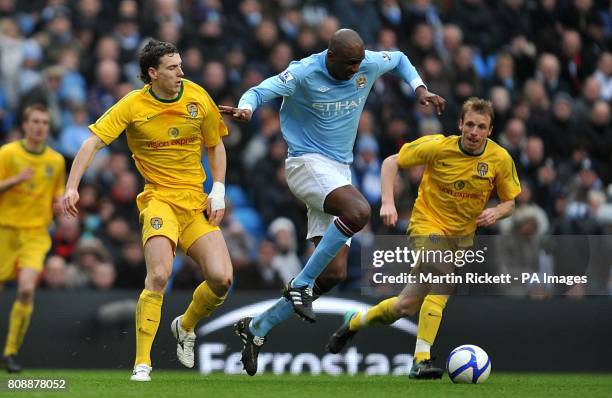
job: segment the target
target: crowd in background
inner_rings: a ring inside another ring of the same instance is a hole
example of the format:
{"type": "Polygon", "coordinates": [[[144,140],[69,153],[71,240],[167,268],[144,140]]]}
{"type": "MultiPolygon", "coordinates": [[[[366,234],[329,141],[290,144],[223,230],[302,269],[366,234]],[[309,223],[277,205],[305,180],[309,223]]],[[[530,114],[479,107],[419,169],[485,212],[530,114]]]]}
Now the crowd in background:
{"type": "MultiPolygon", "coordinates": [[[[507,234],[510,249],[523,256],[516,266],[541,272],[543,248],[538,241],[548,234],[607,234],[612,224],[612,132],[609,113],[612,96],[612,7],[608,0],[409,0],[320,0],[34,0],[26,2],[0,0],[0,141],[18,140],[21,111],[29,104],[41,101],[51,113],[50,145],[65,156],[68,167],[89,131],[87,126],[129,91],[141,87],[137,57],[140,47],[151,37],[178,45],[186,78],[201,84],[218,104],[235,106],[243,92],[269,76],[282,72],[290,61],[324,50],[332,33],[342,26],[357,30],[369,50],[404,51],[432,91],[448,100],[446,111],[440,117],[430,108],[419,106],[410,87],[392,74],[385,75],[374,84],[359,124],[353,169],[354,182],[373,207],[371,224],[353,240],[345,289],[360,288],[360,249],[371,243],[374,234],[405,232],[422,172],[418,167],[407,170],[395,186],[401,222],[391,231],[378,220],[381,162],[407,142],[429,133],[458,134],[457,121],[461,103],[471,95],[491,99],[496,113],[492,137],[512,155],[523,187],[513,216],[484,233],[507,234]]],[[[288,190],[283,169],[287,147],[281,136],[278,116],[279,100],[262,107],[246,126],[225,119],[231,134],[224,140],[228,155],[226,214],[222,226],[235,269],[234,289],[278,289],[299,271],[312,248],[304,239],[306,232],[305,207],[288,190]]],[[[135,199],[142,187],[123,136],[98,154],[80,189],[80,218],[58,217],[52,231],[53,246],[41,282],[50,289],[79,288],[142,288],[145,272],[135,199]]],[[[203,277],[194,262],[180,252],[175,261],[171,289],[194,288],[203,277]]],[[[608,289],[609,263],[601,273],[600,291],[608,289]]],[[[495,261],[505,267],[509,261],[495,261]]]]}

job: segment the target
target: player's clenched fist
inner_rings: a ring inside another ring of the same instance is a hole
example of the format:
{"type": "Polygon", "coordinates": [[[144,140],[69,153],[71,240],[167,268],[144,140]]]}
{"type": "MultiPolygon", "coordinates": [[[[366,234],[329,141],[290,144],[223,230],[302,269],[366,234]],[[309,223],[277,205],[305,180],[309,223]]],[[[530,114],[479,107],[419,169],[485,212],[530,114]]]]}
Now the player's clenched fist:
{"type": "Polygon", "coordinates": [[[233,119],[244,122],[250,122],[252,115],[252,111],[249,109],[244,109],[221,105],[218,107],[221,114],[226,114],[230,115],[233,119]]]}
{"type": "Polygon", "coordinates": [[[394,204],[382,204],[380,211],[380,216],[383,221],[384,225],[389,226],[395,226],[398,218],[397,210],[394,204]]]}
{"type": "Polygon", "coordinates": [[[62,213],[64,214],[76,217],[78,214],[78,210],[76,206],[79,200],[79,195],[77,190],[71,189],[67,189],[62,199],[61,203],[62,213]]]}

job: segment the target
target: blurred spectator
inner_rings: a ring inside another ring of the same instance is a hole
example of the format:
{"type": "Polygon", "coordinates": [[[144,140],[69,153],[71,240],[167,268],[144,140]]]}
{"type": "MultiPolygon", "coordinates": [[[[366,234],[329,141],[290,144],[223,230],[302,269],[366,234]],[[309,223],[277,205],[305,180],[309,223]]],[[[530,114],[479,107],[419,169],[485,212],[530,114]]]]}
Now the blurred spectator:
{"type": "Polygon", "coordinates": [[[504,129],[499,136],[498,143],[506,149],[513,159],[513,160],[517,166],[521,164],[521,154],[526,147],[527,141],[525,124],[521,119],[513,118],[507,122],[504,129]]]}
{"type": "Polygon", "coordinates": [[[558,92],[570,92],[570,87],[567,83],[567,81],[560,78],[560,66],[558,58],[554,54],[544,53],[539,57],[535,78],[543,84],[546,90],[547,96],[552,99],[558,92]]]}
{"type": "Polygon", "coordinates": [[[135,289],[142,289],[146,274],[146,268],[141,237],[137,234],[131,234],[123,245],[119,262],[116,263],[117,276],[115,284],[115,287],[135,289]]]}
{"type": "Polygon", "coordinates": [[[380,27],[380,21],[376,7],[375,2],[364,0],[335,0],[335,10],[342,27],[353,29],[359,33],[363,40],[366,46],[371,46],[376,43],[377,33],[380,27]]]}
{"type": "Polygon", "coordinates": [[[285,283],[276,269],[272,266],[272,262],[276,253],[274,245],[270,240],[261,240],[259,247],[257,257],[254,263],[240,267],[234,268],[234,280],[233,287],[238,290],[277,290],[282,288],[285,283]]]}
{"type": "Polygon", "coordinates": [[[62,126],[62,104],[59,92],[64,73],[64,69],[60,65],[55,65],[46,68],[43,72],[43,79],[41,83],[35,86],[21,97],[17,114],[21,116],[26,107],[32,104],[43,104],[48,110],[50,115],[51,129],[52,136],[55,137],[59,132],[62,126]]]}
{"type": "Polygon", "coordinates": [[[302,264],[297,254],[297,240],[295,227],[293,223],[290,219],[284,217],[280,217],[272,221],[268,229],[268,235],[273,238],[275,245],[276,253],[271,262],[272,268],[276,271],[283,281],[286,284],[298,274],[302,268],[302,264]]]}
{"type": "Polygon", "coordinates": [[[570,155],[573,148],[575,148],[582,133],[576,119],[573,114],[573,100],[571,96],[566,93],[560,92],[554,96],[552,112],[537,133],[543,140],[548,154],[557,160],[567,159],[570,155]],[[560,137],[561,131],[563,135],[560,137]]]}
{"type": "Polygon", "coordinates": [[[113,287],[116,275],[115,273],[115,269],[112,263],[106,262],[99,262],[94,265],[91,271],[91,285],[90,285],[93,289],[102,291],[111,289],[113,287]]]}
{"type": "Polygon", "coordinates": [[[58,151],[68,159],[68,163],[69,165],[76,155],[81,145],[91,134],[88,128],[89,123],[87,109],[83,106],[77,106],[72,107],[71,122],[63,127],[59,134],[58,141],[58,151]]]}
{"type": "Polygon", "coordinates": [[[74,256],[74,262],[69,265],[67,270],[66,285],[72,288],[80,288],[88,286],[91,282],[93,270],[98,264],[109,261],[110,257],[108,252],[102,244],[100,240],[92,238],[93,239],[81,239],[76,248],[74,256]]]}
{"type": "Polygon", "coordinates": [[[595,71],[593,76],[598,80],[601,86],[601,99],[608,101],[612,101],[612,54],[608,51],[601,55],[598,61],[597,68],[595,71]]]}
{"type": "Polygon", "coordinates": [[[45,262],[42,284],[44,288],[52,290],[61,290],[67,288],[67,268],[65,260],[60,256],[50,255],[45,262]]]}
{"type": "Polygon", "coordinates": [[[363,193],[365,197],[371,205],[377,205],[380,200],[380,173],[381,163],[378,157],[379,147],[375,138],[369,135],[362,135],[357,139],[356,146],[356,154],[353,167],[358,189],[363,193]]]}
{"type": "Polygon", "coordinates": [[[96,79],[97,83],[89,90],[87,97],[87,103],[89,112],[93,119],[97,119],[109,108],[114,105],[117,99],[114,94],[114,90],[120,80],[120,69],[116,61],[108,59],[98,63],[96,67],[96,79]]]}
{"type": "Polygon", "coordinates": [[[76,247],[76,245],[79,240],[81,233],[81,229],[79,221],[77,218],[65,216],[60,216],[56,217],[56,225],[51,235],[52,243],[52,248],[51,252],[64,258],[68,262],[72,261],[76,247]]]}

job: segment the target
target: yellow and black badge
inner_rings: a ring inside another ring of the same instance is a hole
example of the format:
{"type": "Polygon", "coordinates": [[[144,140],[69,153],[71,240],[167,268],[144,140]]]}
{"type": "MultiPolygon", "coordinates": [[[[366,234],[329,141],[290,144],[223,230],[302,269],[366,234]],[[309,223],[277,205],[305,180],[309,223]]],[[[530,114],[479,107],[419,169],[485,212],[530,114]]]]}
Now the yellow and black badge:
{"type": "Polygon", "coordinates": [[[196,104],[194,103],[188,103],[186,106],[188,114],[191,116],[189,117],[196,118],[198,115],[198,109],[196,104]]]}
{"type": "Polygon", "coordinates": [[[483,162],[479,162],[477,166],[478,175],[482,177],[485,177],[488,171],[488,164],[483,162]]]}
{"type": "Polygon", "coordinates": [[[155,217],[151,218],[150,222],[153,229],[158,230],[163,226],[163,220],[159,217],[155,217]]]}

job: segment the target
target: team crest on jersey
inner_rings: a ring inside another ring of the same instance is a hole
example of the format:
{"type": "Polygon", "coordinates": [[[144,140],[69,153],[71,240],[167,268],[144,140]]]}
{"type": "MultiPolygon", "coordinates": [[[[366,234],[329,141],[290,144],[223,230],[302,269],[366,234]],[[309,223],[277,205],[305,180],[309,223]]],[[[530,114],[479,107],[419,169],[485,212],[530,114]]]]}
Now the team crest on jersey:
{"type": "Polygon", "coordinates": [[[363,75],[361,75],[357,77],[356,81],[356,85],[358,89],[364,88],[366,86],[367,80],[365,76],[363,75]]]}
{"type": "Polygon", "coordinates": [[[187,111],[192,118],[196,118],[198,115],[198,109],[196,104],[194,103],[189,103],[186,105],[187,111]]]}
{"type": "Polygon", "coordinates": [[[479,162],[481,163],[478,163],[477,168],[478,175],[482,177],[485,177],[488,171],[488,164],[483,162],[479,162]]]}
{"type": "Polygon", "coordinates": [[[51,165],[47,165],[45,169],[46,176],[49,178],[51,178],[53,175],[53,167],[51,165]]]}
{"type": "Polygon", "coordinates": [[[382,54],[383,61],[388,62],[392,61],[391,60],[391,59],[390,55],[386,52],[382,52],[381,54],[382,54]]]}
{"type": "Polygon", "coordinates": [[[162,218],[158,217],[154,217],[152,218],[151,218],[150,222],[153,229],[158,230],[163,226],[163,222],[162,218]]]}
{"type": "Polygon", "coordinates": [[[168,130],[168,135],[172,138],[174,138],[178,137],[179,133],[179,129],[175,127],[170,127],[168,130]]]}
{"type": "Polygon", "coordinates": [[[465,186],[465,182],[463,180],[459,180],[454,183],[454,188],[459,191],[460,190],[462,190],[465,186]]]}

